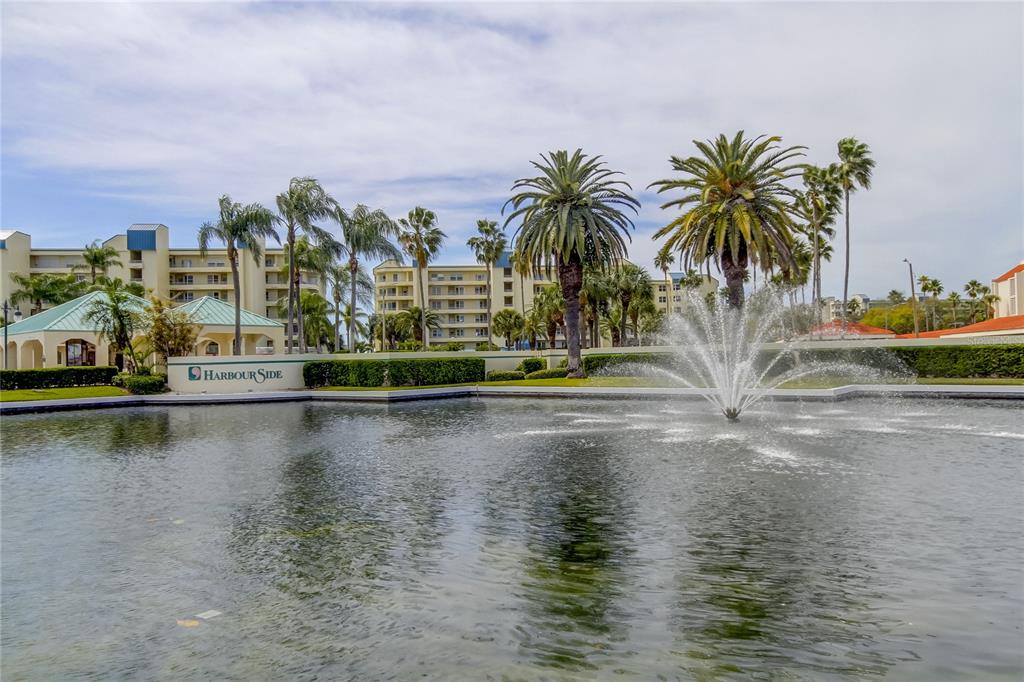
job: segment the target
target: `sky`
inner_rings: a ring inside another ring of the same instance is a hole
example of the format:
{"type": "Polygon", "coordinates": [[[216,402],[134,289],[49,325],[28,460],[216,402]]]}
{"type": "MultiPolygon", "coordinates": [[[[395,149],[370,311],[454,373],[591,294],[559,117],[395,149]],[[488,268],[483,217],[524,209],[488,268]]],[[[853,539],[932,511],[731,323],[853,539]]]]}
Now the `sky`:
{"type": "MultiPolygon", "coordinates": [[[[2,4],[0,228],[29,232],[35,246],[70,247],[123,232],[130,223],[160,222],[170,226],[172,246],[193,246],[198,225],[214,218],[219,195],[270,206],[292,176],[315,176],[344,205],[366,204],[400,218],[417,204],[434,210],[448,239],[439,263],[472,262],[466,243],[480,217],[498,220],[514,179],[533,174],[530,163],[544,151],[581,148],[621,171],[642,203],[630,249],[631,259],[653,270],[654,232],[675,216],[647,186],[672,174],[668,158],[695,154],[694,140],[735,133],[780,135],[786,145],[807,145],[807,162],[825,165],[835,159],[837,139],[851,135],[869,144],[877,164],[871,189],[853,194],[851,209],[851,291],[880,297],[893,288],[909,290],[905,259],[954,290],[970,279],[991,280],[1024,257],[1024,3],[662,3],[460,4],[6,3],[2,4]]],[[[842,295],[842,241],[824,273],[823,293],[842,295]]]]}

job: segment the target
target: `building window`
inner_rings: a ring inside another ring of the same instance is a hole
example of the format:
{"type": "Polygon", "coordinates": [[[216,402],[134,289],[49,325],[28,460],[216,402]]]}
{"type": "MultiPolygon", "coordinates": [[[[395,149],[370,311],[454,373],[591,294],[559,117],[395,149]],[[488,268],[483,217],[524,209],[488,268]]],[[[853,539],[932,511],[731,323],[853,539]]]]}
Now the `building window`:
{"type": "Polygon", "coordinates": [[[436,310],[440,310],[442,307],[442,303],[439,301],[431,301],[430,305],[431,309],[436,310]]]}
{"type": "Polygon", "coordinates": [[[464,295],[465,292],[464,287],[448,287],[448,295],[464,295]]]}
{"type": "Polygon", "coordinates": [[[179,295],[178,300],[185,302],[188,302],[194,300],[194,292],[184,292],[179,295]]]}
{"type": "Polygon", "coordinates": [[[475,287],[474,290],[474,294],[479,295],[486,295],[487,291],[486,287],[475,287]]]}
{"type": "Polygon", "coordinates": [[[265,258],[265,267],[274,267],[275,263],[275,260],[273,256],[268,256],[266,257],[265,258]]]}
{"type": "Polygon", "coordinates": [[[464,309],[465,305],[464,301],[449,301],[448,306],[449,309],[464,309]]]}
{"type": "Polygon", "coordinates": [[[506,296],[504,299],[504,303],[505,307],[512,307],[513,305],[513,297],[511,296],[506,296]]]}
{"type": "Polygon", "coordinates": [[[486,280],[487,278],[486,274],[480,273],[479,273],[475,275],[475,279],[478,281],[486,280]]]}
{"type": "Polygon", "coordinates": [[[219,345],[215,342],[211,341],[206,347],[205,354],[212,356],[219,355],[219,345]]]}
{"type": "Polygon", "coordinates": [[[482,309],[488,309],[488,302],[486,301],[479,301],[478,303],[478,307],[482,309]]]}
{"type": "Polygon", "coordinates": [[[132,262],[142,262],[142,252],[138,250],[131,250],[130,253],[129,260],[132,262]]]}
{"type": "MultiPolygon", "coordinates": [[[[666,297],[664,296],[659,296],[658,298],[658,302],[661,303],[665,303],[666,301],[666,297]]],[[[661,289],[664,290],[664,287],[661,289]]]]}
{"type": "Polygon", "coordinates": [[[452,337],[463,337],[464,335],[464,331],[466,330],[460,329],[455,329],[450,331],[452,337]]]}
{"type": "Polygon", "coordinates": [[[431,337],[434,338],[442,338],[443,336],[443,330],[438,329],[435,329],[431,330],[431,337]]]}
{"type": "Polygon", "coordinates": [[[513,287],[512,282],[505,282],[504,285],[504,289],[505,293],[510,293],[513,291],[513,287]]]}
{"type": "Polygon", "coordinates": [[[478,328],[475,332],[476,337],[486,337],[487,335],[487,330],[486,328],[482,329],[478,328]]]}
{"type": "Polygon", "coordinates": [[[503,270],[503,274],[505,278],[509,278],[512,277],[512,268],[510,267],[505,267],[503,270]]]}

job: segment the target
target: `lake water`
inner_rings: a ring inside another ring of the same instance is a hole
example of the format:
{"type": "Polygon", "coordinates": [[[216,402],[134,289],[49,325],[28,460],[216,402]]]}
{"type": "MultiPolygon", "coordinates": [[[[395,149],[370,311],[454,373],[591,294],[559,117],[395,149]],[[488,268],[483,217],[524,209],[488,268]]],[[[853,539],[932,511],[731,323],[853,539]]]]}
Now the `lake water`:
{"type": "Polygon", "coordinates": [[[1020,679],[1024,673],[1024,422],[1019,402],[922,400],[763,404],[733,425],[695,401],[467,399],[390,405],[310,403],[128,409],[5,417],[2,426],[2,672],[4,680],[107,679],[750,679],[1020,679]]]}

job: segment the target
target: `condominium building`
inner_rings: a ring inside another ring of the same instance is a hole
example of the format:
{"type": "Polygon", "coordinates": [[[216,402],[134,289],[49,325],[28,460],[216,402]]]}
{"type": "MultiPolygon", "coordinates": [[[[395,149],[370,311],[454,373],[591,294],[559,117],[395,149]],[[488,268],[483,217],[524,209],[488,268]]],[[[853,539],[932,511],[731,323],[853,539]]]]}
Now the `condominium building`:
{"type": "MultiPolygon", "coordinates": [[[[487,319],[503,309],[513,309],[522,313],[530,309],[538,293],[556,282],[556,270],[541,271],[528,276],[521,276],[513,271],[507,252],[491,271],[484,265],[429,265],[421,274],[421,281],[417,283],[414,267],[389,260],[374,268],[375,294],[375,311],[393,313],[421,305],[420,290],[424,292],[425,306],[439,315],[439,328],[430,331],[429,345],[460,343],[468,350],[487,340],[487,319]]],[[[675,312],[680,312],[684,304],[681,289],[682,273],[670,273],[674,287],[675,312]]],[[[666,306],[667,281],[655,279],[652,285],[658,305],[666,306]]],[[[717,282],[712,278],[706,278],[700,294],[716,290],[717,282]]],[[[564,348],[565,342],[559,330],[555,347],[564,348]]],[[[501,343],[502,339],[495,334],[495,343],[501,343]]],[[[546,339],[540,339],[541,346],[546,345],[546,339]]]]}
{"type": "MultiPolygon", "coordinates": [[[[198,248],[173,248],[169,246],[169,229],[163,224],[133,224],[122,234],[115,235],[101,243],[117,251],[121,266],[110,268],[108,276],[142,284],[148,293],[179,303],[185,303],[206,296],[233,303],[233,283],[230,265],[226,258],[226,247],[210,248],[204,256],[198,248]]],[[[90,272],[74,270],[75,266],[83,266],[82,248],[32,248],[30,235],[22,231],[4,230],[0,232],[0,300],[9,300],[15,286],[11,274],[29,275],[47,273],[65,274],[74,273],[80,280],[89,278],[90,272]]],[[[238,264],[241,283],[241,308],[275,320],[284,318],[277,310],[279,300],[286,298],[288,285],[285,269],[284,249],[277,245],[265,248],[258,262],[243,251],[238,264]]],[[[317,274],[302,272],[302,288],[325,293],[325,284],[317,274]]],[[[22,302],[18,306],[22,315],[28,317],[32,308],[32,303],[22,302]]],[[[44,300],[44,309],[51,306],[44,300]]]]}
{"type": "Polygon", "coordinates": [[[1024,260],[1017,265],[993,280],[991,284],[991,292],[1000,298],[993,305],[993,317],[997,318],[1013,316],[1024,315],[1024,305],[1021,301],[1021,296],[1024,296],[1024,260]]]}
{"type": "MultiPolygon", "coordinates": [[[[826,297],[821,300],[827,321],[842,320],[842,299],[834,297],[826,297]]],[[[849,296],[848,301],[848,305],[855,301],[858,305],[861,316],[870,309],[874,303],[870,298],[863,294],[854,294],[849,296]]]]}

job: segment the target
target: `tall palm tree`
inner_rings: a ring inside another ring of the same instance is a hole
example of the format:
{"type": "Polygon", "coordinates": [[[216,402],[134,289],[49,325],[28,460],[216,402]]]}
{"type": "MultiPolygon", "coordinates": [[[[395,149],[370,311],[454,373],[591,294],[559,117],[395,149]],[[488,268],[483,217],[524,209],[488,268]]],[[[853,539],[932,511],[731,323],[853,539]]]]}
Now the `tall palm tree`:
{"type": "Polygon", "coordinates": [[[523,257],[516,252],[512,252],[509,257],[510,263],[514,272],[518,275],[520,287],[520,299],[523,316],[527,316],[527,311],[525,289],[525,277],[530,276],[532,279],[533,271],[532,264],[528,258],[523,257]]]}
{"type": "MultiPolygon", "coordinates": [[[[609,298],[615,294],[614,281],[610,272],[589,265],[584,268],[583,284],[580,292],[581,312],[583,323],[583,328],[589,328],[590,342],[590,347],[601,347],[601,335],[599,325],[601,311],[607,306],[609,298]]],[[[585,340],[581,333],[581,340],[585,340]]]]}
{"type": "Polygon", "coordinates": [[[977,298],[981,295],[983,286],[978,280],[972,279],[963,287],[970,300],[970,305],[972,316],[972,323],[977,323],[977,298]]]}
{"type": "Polygon", "coordinates": [[[842,190],[835,164],[825,168],[809,165],[804,168],[802,175],[804,190],[798,194],[797,207],[808,226],[808,236],[811,242],[813,275],[812,282],[812,306],[815,312],[815,320],[820,325],[821,299],[821,280],[822,236],[826,237],[826,241],[834,236],[834,230],[830,228],[834,222],[839,209],[842,190]]]}
{"type": "Polygon", "coordinates": [[[536,307],[531,306],[524,316],[524,321],[522,331],[523,338],[527,340],[531,351],[537,350],[537,339],[545,333],[546,329],[546,325],[536,307]]]}
{"type": "Polygon", "coordinates": [[[961,297],[959,293],[955,291],[952,291],[948,294],[947,299],[951,304],[952,312],[952,325],[957,327],[958,321],[958,307],[961,301],[961,297]]]}
{"type": "Polygon", "coordinates": [[[555,349],[557,329],[564,323],[565,315],[565,302],[559,286],[546,286],[534,297],[533,310],[539,317],[543,324],[547,339],[548,349],[555,349]]]}
{"type": "MultiPolygon", "coordinates": [[[[372,280],[357,263],[354,276],[349,263],[332,263],[327,267],[325,275],[331,290],[334,315],[334,346],[336,351],[342,348],[341,333],[342,319],[345,315],[345,309],[357,309],[357,303],[369,304],[373,301],[374,285],[372,280]],[[350,289],[355,296],[354,300],[342,306],[343,294],[350,289]]],[[[350,352],[354,352],[352,344],[355,337],[356,318],[348,316],[345,321],[348,338],[347,346],[350,352]]]]}
{"type": "Polygon", "coordinates": [[[776,144],[782,138],[761,136],[748,140],[740,130],[730,141],[723,133],[714,140],[694,142],[701,155],[683,158],[673,156],[670,160],[673,169],[683,174],[682,179],[665,179],[651,183],[660,193],[681,188],[685,195],[661,205],[662,209],[679,208],[685,211],[656,233],[654,239],[667,238],[663,248],[683,253],[684,267],[716,262],[726,281],[729,305],[736,308],[743,305],[744,295],[743,284],[748,275],[748,267],[759,265],[766,273],[774,263],[788,270],[796,265],[790,250],[793,240],[793,217],[799,214],[793,204],[795,192],[784,183],[802,174],[803,166],[790,161],[803,155],[801,146],[782,148],[776,144]]]}
{"type": "Polygon", "coordinates": [[[280,240],[274,228],[277,218],[271,211],[256,203],[245,205],[235,202],[227,195],[223,195],[218,201],[219,215],[216,223],[205,222],[198,230],[198,242],[201,256],[205,257],[211,240],[217,240],[225,244],[233,281],[234,317],[234,355],[242,355],[241,315],[241,283],[239,275],[238,248],[245,248],[258,264],[262,256],[262,246],[265,239],[269,237],[280,243],[280,240]]]}
{"type": "Polygon", "coordinates": [[[666,314],[671,316],[673,299],[673,284],[669,274],[669,270],[675,261],[675,257],[666,249],[662,247],[655,256],[654,261],[654,266],[661,270],[665,279],[666,293],[666,314]]]}
{"type": "MultiPolygon", "coordinates": [[[[346,259],[350,275],[349,281],[349,305],[353,307],[357,306],[360,265],[360,258],[391,259],[402,262],[402,253],[390,240],[398,237],[399,231],[398,225],[381,209],[372,210],[360,203],[349,213],[336,204],[332,209],[331,216],[340,226],[342,258],[346,259]]],[[[350,320],[348,335],[350,339],[354,338],[354,320],[350,320]]]]}
{"type": "Polygon", "coordinates": [[[488,270],[488,278],[487,293],[488,297],[487,332],[488,345],[492,343],[492,318],[490,310],[490,305],[493,300],[491,284],[493,280],[493,268],[503,255],[507,245],[507,240],[503,230],[498,229],[496,222],[484,219],[477,220],[477,227],[478,235],[471,237],[467,240],[467,246],[473,251],[478,263],[486,265],[488,270]]]}
{"type": "MultiPolygon", "coordinates": [[[[627,314],[622,316],[620,323],[620,336],[623,343],[627,343],[627,321],[630,317],[630,308],[633,300],[651,295],[652,281],[650,275],[642,268],[630,262],[622,262],[618,268],[614,281],[617,297],[622,308],[627,314]]],[[[634,334],[634,341],[638,340],[634,334]]]]}
{"type": "MultiPolygon", "coordinates": [[[[414,261],[416,276],[416,286],[419,292],[420,308],[426,310],[425,287],[422,276],[423,271],[439,252],[446,235],[437,225],[436,215],[431,211],[418,206],[408,212],[408,217],[400,219],[401,231],[399,235],[399,242],[403,250],[414,261]]],[[[421,322],[421,334],[426,345],[428,337],[425,316],[421,322]]]]}
{"type": "Polygon", "coordinates": [[[437,330],[441,328],[441,322],[440,315],[434,310],[429,308],[423,309],[417,306],[413,306],[397,313],[398,318],[407,320],[408,327],[412,330],[413,336],[416,341],[424,344],[425,349],[427,346],[427,341],[428,337],[424,335],[424,330],[437,330]]]}
{"type": "Polygon", "coordinates": [[[608,169],[600,156],[589,157],[578,148],[571,156],[564,150],[552,152],[532,164],[540,172],[540,176],[518,179],[512,186],[513,195],[502,209],[513,207],[504,225],[518,220],[513,249],[532,262],[535,268],[557,266],[559,282],[565,303],[569,377],[585,377],[581,361],[579,296],[582,285],[584,263],[604,268],[625,259],[627,241],[633,221],[624,211],[638,212],[640,203],[625,190],[631,190],[629,183],[614,178],[621,173],[608,169]]]}
{"type": "Polygon", "coordinates": [[[135,337],[142,332],[144,325],[144,303],[112,282],[104,291],[104,296],[95,299],[85,313],[85,321],[94,324],[98,335],[106,340],[112,349],[125,355],[131,360],[130,371],[134,371],[140,365],[132,343],[135,337]]]}
{"type": "Polygon", "coordinates": [[[351,336],[348,342],[350,352],[355,352],[358,346],[356,339],[361,336],[369,338],[368,318],[365,312],[361,311],[358,307],[354,308],[349,304],[345,304],[342,313],[342,319],[347,329],[353,329],[355,332],[355,336],[351,336]]]}
{"type": "Polygon", "coordinates": [[[846,314],[848,297],[850,261],[850,195],[859,188],[870,189],[872,174],[875,163],[871,157],[869,146],[852,137],[840,139],[838,145],[839,162],[833,165],[835,173],[843,193],[845,226],[845,248],[844,287],[842,313],[843,329],[846,329],[846,314]]]}
{"type": "Polygon", "coordinates": [[[933,329],[938,329],[940,321],[938,312],[939,302],[939,297],[944,290],[944,287],[940,281],[932,277],[930,291],[933,299],[932,306],[933,329]]]}
{"type": "Polygon", "coordinates": [[[984,286],[982,289],[981,301],[984,307],[985,314],[987,319],[991,318],[994,314],[993,308],[1002,298],[998,295],[991,292],[989,286],[984,286]]]}
{"type": "MultiPolygon", "coordinates": [[[[280,218],[286,229],[286,243],[289,248],[289,281],[287,311],[287,353],[291,354],[293,345],[293,334],[296,322],[296,309],[300,289],[301,275],[294,262],[294,245],[299,234],[304,234],[315,243],[324,245],[330,250],[339,252],[337,244],[327,231],[317,226],[314,222],[329,217],[335,203],[315,178],[308,177],[294,177],[290,180],[288,189],[277,196],[276,202],[280,218]]],[[[304,336],[301,331],[301,316],[298,322],[300,339],[304,336]]]]}
{"type": "Polygon", "coordinates": [[[63,275],[50,273],[24,275],[12,272],[10,276],[16,290],[11,295],[10,300],[13,305],[18,305],[23,302],[31,303],[30,315],[41,312],[45,302],[58,305],[74,299],[85,293],[85,286],[83,282],[78,282],[75,276],[70,274],[63,275]]]}
{"type": "Polygon", "coordinates": [[[328,302],[318,291],[302,290],[300,297],[300,305],[303,312],[305,343],[310,346],[314,346],[317,352],[320,352],[322,344],[328,339],[331,329],[331,325],[328,317],[330,310],[330,306],[328,302]]]}
{"type": "Polygon", "coordinates": [[[111,267],[121,267],[122,263],[117,250],[111,246],[102,246],[97,240],[85,246],[82,255],[84,263],[73,266],[72,271],[90,271],[91,283],[96,283],[97,277],[97,272],[105,276],[111,267]]]}
{"type": "Polygon", "coordinates": [[[497,334],[505,338],[506,344],[506,348],[512,348],[515,342],[519,339],[525,325],[525,318],[517,311],[510,308],[505,308],[495,314],[494,324],[494,328],[497,334]]]}
{"type": "MultiPolygon", "coordinates": [[[[291,283],[293,272],[309,274],[315,274],[326,279],[329,268],[336,263],[337,249],[338,243],[331,238],[329,242],[313,243],[307,235],[301,235],[296,240],[293,246],[284,245],[284,264],[280,271],[291,283]]],[[[301,306],[296,306],[295,311],[298,329],[302,331],[304,322],[304,313],[301,306]]],[[[306,334],[301,334],[299,340],[300,352],[306,352],[306,334]]],[[[287,315],[287,297],[283,300],[284,308],[280,310],[279,314],[287,315]]]]}

